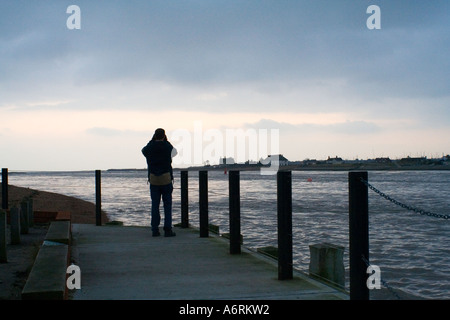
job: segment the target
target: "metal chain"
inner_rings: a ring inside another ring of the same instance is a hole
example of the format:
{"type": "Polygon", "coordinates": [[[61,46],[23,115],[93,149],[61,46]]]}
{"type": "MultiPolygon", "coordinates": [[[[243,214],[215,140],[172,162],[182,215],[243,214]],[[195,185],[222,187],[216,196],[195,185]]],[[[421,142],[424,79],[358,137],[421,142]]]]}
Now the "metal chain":
{"type": "Polygon", "coordinates": [[[382,197],[391,202],[403,208],[420,214],[438,218],[446,219],[446,220],[450,219],[450,215],[445,215],[434,213],[420,209],[407,205],[398,201],[394,199],[388,195],[382,192],[373,186],[367,181],[365,179],[361,178],[361,182],[362,182],[369,188],[382,197]]]}
{"type": "MultiPolygon", "coordinates": [[[[382,278],[380,278],[380,280],[384,287],[386,287],[389,292],[399,300],[403,300],[402,299],[388,283],[382,278]]],[[[362,255],[361,258],[366,265],[367,267],[371,266],[370,262],[362,255]]]]}

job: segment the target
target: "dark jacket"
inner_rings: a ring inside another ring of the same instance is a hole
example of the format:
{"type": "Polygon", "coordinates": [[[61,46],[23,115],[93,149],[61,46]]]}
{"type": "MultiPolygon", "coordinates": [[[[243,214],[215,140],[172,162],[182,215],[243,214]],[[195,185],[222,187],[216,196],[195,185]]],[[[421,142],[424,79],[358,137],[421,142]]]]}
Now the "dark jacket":
{"type": "Polygon", "coordinates": [[[150,173],[159,176],[165,173],[170,172],[173,180],[172,161],[172,156],[176,155],[176,149],[167,141],[161,141],[151,140],[142,150],[143,154],[146,158],[148,169],[148,176],[150,176],[150,173]]]}

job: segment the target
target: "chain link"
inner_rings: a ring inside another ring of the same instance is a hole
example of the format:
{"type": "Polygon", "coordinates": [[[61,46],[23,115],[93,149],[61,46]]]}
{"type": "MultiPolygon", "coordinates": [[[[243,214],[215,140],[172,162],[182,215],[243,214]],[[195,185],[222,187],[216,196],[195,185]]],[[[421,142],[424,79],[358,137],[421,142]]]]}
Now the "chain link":
{"type": "MultiPolygon", "coordinates": [[[[419,214],[433,217],[440,218],[447,220],[450,218],[450,215],[445,215],[434,213],[413,207],[405,204],[397,200],[382,192],[372,185],[369,182],[362,178],[360,178],[361,182],[365,184],[369,188],[380,196],[393,203],[407,210],[409,210],[419,214]]],[[[380,281],[397,299],[401,300],[400,296],[398,295],[386,281],[381,278],[380,281]]],[[[370,266],[370,262],[363,256],[361,258],[368,268],[370,266]]]]}
{"type": "Polygon", "coordinates": [[[407,210],[409,210],[422,215],[425,215],[433,217],[440,218],[447,220],[450,218],[450,215],[445,215],[434,213],[420,209],[407,205],[394,199],[388,195],[382,192],[375,187],[370,184],[369,182],[362,178],[361,177],[361,182],[362,182],[369,188],[382,197],[391,202],[407,210]]]}
{"type": "MultiPolygon", "coordinates": [[[[403,300],[402,299],[388,283],[382,278],[380,278],[380,282],[382,283],[384,287],[386,287],[389,292],[399,300],[403,300]]],[[[362,255],[361,258],[366,265],[367,267],[371,266],[370,262],[366,259],[364,255],[362,255]]]]}

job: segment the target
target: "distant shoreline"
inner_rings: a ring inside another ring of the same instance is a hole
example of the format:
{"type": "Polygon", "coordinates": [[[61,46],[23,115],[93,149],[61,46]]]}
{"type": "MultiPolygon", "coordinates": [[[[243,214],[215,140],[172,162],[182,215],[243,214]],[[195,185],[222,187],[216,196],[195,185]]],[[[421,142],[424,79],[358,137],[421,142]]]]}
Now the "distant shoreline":
{"type": "MultiPolygon", "coordinates": [[[[352,164],[345,163],[341,164],[326,164],[304,165],[286,165],[278,167],[280,170],[303,171],[376,171],[445,171],[450,170],[450,165],[429,165],[425,164],[421,165],[378,164],[372,163],[366,163],[352,164]]],[[[258,165],[233,164],[229,165],[219,165],[187,167],[188,168],[173,168],[174,171],[198,171],[202,170],[213,171],[235,170],[244,171],[259,171],[264,166],[258,165]]],[[[78,170],[38,171],[31,170],[27,171],[9,171],[9,174],[18,175],[33,173],[74,172],[92,172],[96,170],[78,170]]],[[[101,171],[110,172],[147,172],[147,168],[112,168],[103,170],[101,171]]]]}
{"type": "MultiPolygon", "coordinates": [[[[357,170],[362,171],[445,171],[450,170],[450,165],[399,165],[391,164],[393,165],[379,164],[347,164],[329,164],[307,165],[287,165],[278,167],[280,170],[303,171],[353,171],[357,170]]],[[[183,168],[174,168],[173,171],[198,171],[202,170],[213,171],[237,170],[242,171],[259,171],[263,166],[254,165],[233,164],[227,165],[200,166],[183,168]]],[[[108,172],[138,172],[140,171],[145,172],[148,170],[144,168],[130,168],[126,169],[107,169],[108,172]]]]}
{"type": "MultiPolygon", "coordinates": [[[[306,166],[302,165],[288,165],[279,167],[280,170],[301,171],[377,171],[445,171],[450,170],[450,165],[406,165],[402,166],[394,165],[372,164],[335,164],[333,165],[310,165],[306,166]]],[[[259,171],[263,166],[227,165],[229,166],[212,166],[181,168],[174,168],[174,171],[183,171],[181,170],[194,171],[204,170],[213,171],[235,170],[246,171],[259,171]]]]}

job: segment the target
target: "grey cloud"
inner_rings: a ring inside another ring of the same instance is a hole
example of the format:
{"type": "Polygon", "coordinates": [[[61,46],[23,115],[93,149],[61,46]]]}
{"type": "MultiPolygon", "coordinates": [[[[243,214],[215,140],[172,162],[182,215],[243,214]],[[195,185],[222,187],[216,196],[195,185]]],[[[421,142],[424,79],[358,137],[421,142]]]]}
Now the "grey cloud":
{"type": "Polygon", "coordinates": [[[365,27],[366,9],[373,1],[218,1],[90,1],[78,0],[82,15],[82,30],[70,31],[65,28],[66,8],[72,2],[24,1],[8,1],[0,3],[0,43],[2,82],[10,89],[11,101],[26,87],[39,87],[39,91],[51,92],[57,83],[84,88],[124,81],[151,81],[186,87],[210,88],[245,85],[256,91],[260,87],[292,86],[322,80],[344,79],[346,83],[341,89],[343,96],[371,99],[379,97],[425,97],[448,96],[450,62],[445,55],[450,49],[449,21],[445,14],[449,9],[448,1],[378,1],[382,11],[382,30],[370,31],[365,27]]]}
{"type": "Polygon", "coordinates": [[[345,134],[369,134],[378,133],[381,129],[379,126],[372,122],[364,121],[346,121],[346,122],[334,124],[326,126],[320,126],[327,130],[333,132],[345,134]]]}
{"type": "Polygon", "coordinates": [[[289,133],[293,132],[298,133],[317,133],[344,134],[350,135],[357,134],[371,134],[380,132],[382,129],[374,123],[369,121],[349,121],[324,125],[320,124],[304,123],[306,124],[293,124],[266,119],[262,119],[254,123],[248,123],[244,126],[248,128],[261,129],[279,129],[283,133],[289,133]]]}

